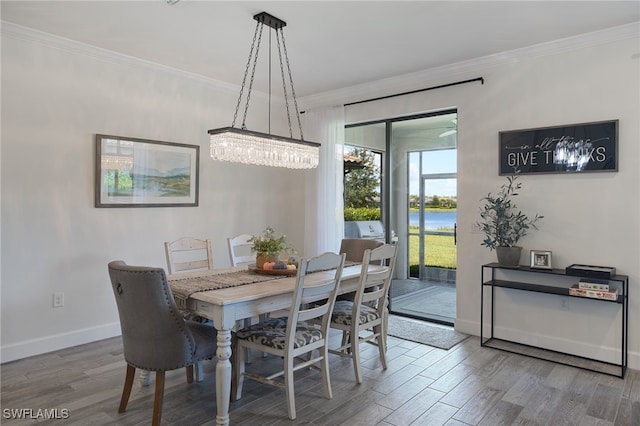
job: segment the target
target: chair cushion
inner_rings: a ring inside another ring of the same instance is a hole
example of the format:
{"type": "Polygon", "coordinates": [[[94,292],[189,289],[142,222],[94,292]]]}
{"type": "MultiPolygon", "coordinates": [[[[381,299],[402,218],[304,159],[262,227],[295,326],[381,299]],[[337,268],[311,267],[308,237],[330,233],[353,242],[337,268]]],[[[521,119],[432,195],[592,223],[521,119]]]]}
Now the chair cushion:
{"type": "Polygon", "coordinates": [[[193,355],[193,359],[197,361],[212,358],[212,354],[215,354],[217,349],[217,330],[211,325],[193,321],[185,321],[186,325],[192,333],[196,346],[193,355]]]}
{"type": "MultiPolygon", "coordinates": [[[[352,321],[352,316],[354,305],[352,301],[340,300],[342,301],[336,301],[331,319],[332,323],[347,325],[351,325],[352,321]]],[[[366,305],[361,305],[360,312],[359,324],[367,323],[377,319],[380,317],[377,311],[373,308],[366,305]]]]}
{"type": "MultiPolygon", "coordinates": [[[[287,317],[280,317],[278,318],[272,318],[239,330],[236,333],[237,338],[278,349],[284,349],[286,333],[287,317]]],[[[322,334],[320,329],[312,327],[305,323],[299,323],[296,328],[294,343],[294,347],[298,348],[322,339],[322,334]]]]}

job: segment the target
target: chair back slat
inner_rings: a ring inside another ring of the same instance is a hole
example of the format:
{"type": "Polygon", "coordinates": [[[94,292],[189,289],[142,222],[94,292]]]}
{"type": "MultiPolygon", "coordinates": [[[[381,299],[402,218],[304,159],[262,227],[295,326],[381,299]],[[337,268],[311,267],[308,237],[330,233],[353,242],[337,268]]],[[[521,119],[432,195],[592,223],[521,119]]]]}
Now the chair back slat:
{"type": "Polygon", "coordinates": [[[365,303],[377,300],[384,296],[385,290],[384,286],[380,287],[380,285],[376,290],[372,291],[368,291],[363,293],[361,303],[365,303]]]}
{"type": "Polygon", "coordinates": [[[307,321],[312,319],[319,318],[328,313],[329,309],[329,304],[324,304],[320,305],[313,305],[309,309],[300,309],[298,316],[298,320],[299,322],[303,321],[307,321]]]}
{"type": "Polygon", "coordinates": [[[199,269],[209,269],[209,262],[206,258],[205,260],[196,261],[178,262],[174,262],[172,270],[170,273],[180,272],[187,271],[191,271],[199,269]]]}

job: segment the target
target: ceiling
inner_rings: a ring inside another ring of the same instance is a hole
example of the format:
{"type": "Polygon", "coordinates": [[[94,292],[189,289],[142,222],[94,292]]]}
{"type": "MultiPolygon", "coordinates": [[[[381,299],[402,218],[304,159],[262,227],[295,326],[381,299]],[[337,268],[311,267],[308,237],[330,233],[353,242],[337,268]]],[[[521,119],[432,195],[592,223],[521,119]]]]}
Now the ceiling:
{"type": "MultiPolygon", "coordinates": [[[[252,18],[254,14],[265,11],[287,22],[284,33],[297,96],[302,97],[447,65],[502,52],[640,21],[640,1],[356,1],[206,1],[184,0],[171,4],[165,0],[127,1],[4,1],[0,3],[1,20],[235,85],[241,84],[256,23],[252,18]]],[[[256,90],[267,91],[265,64],[256,74],[256,90]]],[[[263,39],[262,57],[267,58],[268,39],[263,39]]],[[[276,62],[274,72],[280,72],[276,62]]]]}

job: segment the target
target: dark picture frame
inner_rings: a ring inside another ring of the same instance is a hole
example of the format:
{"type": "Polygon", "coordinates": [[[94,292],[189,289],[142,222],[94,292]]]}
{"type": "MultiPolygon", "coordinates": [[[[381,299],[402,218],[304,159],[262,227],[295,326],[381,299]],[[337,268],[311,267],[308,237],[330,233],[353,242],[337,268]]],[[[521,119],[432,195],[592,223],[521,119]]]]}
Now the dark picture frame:
{"type": "Polygon", "coordinates": [[[552,251],[530,250],[530,267],[537,269],[552,269],[552,251]]]}
{"type": "Polygon", "coordinates": [[[499,132],[499,176],[511,175],[517,172],[521,174],[582,172],[618,172],[618,120],[604,121],[499,132]]]}
{"type": "Polygon", "coordinates": [[[96,134],[95,139],[95,208],[130,207],[189,207],[198,206],[199,178],[199,146],[177,143],[108,135],[96,134]]]}

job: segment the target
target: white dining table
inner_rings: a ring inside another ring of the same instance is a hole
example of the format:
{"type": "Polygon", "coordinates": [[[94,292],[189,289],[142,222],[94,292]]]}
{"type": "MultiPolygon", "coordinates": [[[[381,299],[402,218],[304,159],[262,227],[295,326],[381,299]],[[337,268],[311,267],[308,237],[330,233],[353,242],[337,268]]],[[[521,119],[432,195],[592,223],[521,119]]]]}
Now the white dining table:
{"type": "MultiPolygon", "coordinates": [[[[216,396],[217,406],[216,425],[228,425],[232,372],[230,359],[232,355],[231,345],[232,333],[236,321],[290,308],[296,276],[288,276],[272,280],[206,291],[199,291],[190,295],[186,301],[187,307],[198,315],[212,320],[217,332],[216,396]]],[[[342,294],[356,291],[361,271],[361,264],[344,267],[338,293],[342,294]]],[[[168,276],[169,283],[190,276],[194,278],[234,271],[240,271],[242,266],[228,269],[168,276]]],[[[331,279],[336,271],[324,271],[312,273],[305,278],[305,286],[323,283],[331,279]]],[[[328,296],[319,294],[312,300],[302,300],[305,304],[328,296]]],[[[369,265],[370,270],[384,270],[382,266],[369,265]]]]}

